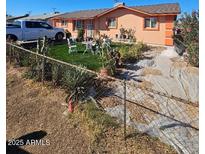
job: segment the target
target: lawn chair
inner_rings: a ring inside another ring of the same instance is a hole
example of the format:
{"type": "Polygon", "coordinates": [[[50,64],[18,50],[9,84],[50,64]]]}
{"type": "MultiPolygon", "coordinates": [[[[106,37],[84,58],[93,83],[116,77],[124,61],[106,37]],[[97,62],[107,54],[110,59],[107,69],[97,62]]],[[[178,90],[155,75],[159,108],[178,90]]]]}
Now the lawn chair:
{"type": "Polygon", "coordinates": [[[86,47],[86,48],[83,54],[84,54],[88,51],[91,51],[92,54],[94,54],[93,47],[93,42],[92,41],[88,41],[85,43],[86,47]]]}
{"type": "Polygon", "coordinates": [[[107,49],[107,51],[110,51],[111,49],[111,45],[110,47],[111,43],[111,40],[109,39],[104,39],[106,38],[103,39],[102,48],[107,49]]]}
{"type": "Polygon", "coordinates": [[[68,49],[69,47],[68,52],[69,54],[73,52],[77,52],[77,45],[74,44],[72,40],[68,38],[67,40],[68,44],[68,49]]]}
{"type": "Polygon", "coordinates": [[[96,41],[95,46],[95,54],[101,54],[102,48],[100,45],[100,42],[98,41],[96,41]]]}

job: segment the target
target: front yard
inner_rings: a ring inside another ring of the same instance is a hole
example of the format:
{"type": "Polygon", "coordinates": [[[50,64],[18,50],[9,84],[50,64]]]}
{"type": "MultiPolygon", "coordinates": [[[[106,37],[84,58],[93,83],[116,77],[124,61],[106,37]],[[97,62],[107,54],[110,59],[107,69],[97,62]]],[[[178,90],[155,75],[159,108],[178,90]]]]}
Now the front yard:
{"type": "MultiPolygon", "coordinates": [[[[48,56],[52,57],[56,59],[64,61],[75,65],[79,65],[83,66],[87,68],[98,72],[102,66],[102,60],[100,55],[94,55],[90,52],[89,51],[84,54],[83,54],[86,48],[84,47],[86,46],[81,43],[77,43],[77,53],[73,53],[69,54],[68,51],[68,46],[66,42],[65,44],[61,44],[55,45],[50,47],[48,56]]],[[[112,49],[117,49],[121,56],[121,59],[125,61],[130,61],[135,62],[141,58],[142,53],[148,50],[149,50],[149,48],[146,44],[140,43],[139,43],[135,45],[120,43],[112,43],[111,46],[112,49]]]]}
{"type": "Polygon", "coordinates": [[[125,145],[123,133],[123,125],[116,125],[116,120],[111,117],[101,110],[97,109],[94,105],[87,103],[80,106],[80,105],[75,108],[75,113],[66,115],[63,113],[68,110],[64,105],[67,94],[63,89],[55,87],[47,86],[29,79],[24,78],[24,74],[27,68],[15,68],[8,64],[7,67],[7,140],[16,139],[16,140],[20,139],[29,140],[34,139],[38,141],[46,141],[50,143],[42,146],[38,145],[34,146],[34,145],[25,144],[22,146],[7,146],[7,153],[69,153],[73,154],[80,153],[119,153],[154,154],[158,153],[175,154],[175,150],[169,146],[163,143],[158,139],[145,134],[139,133],[130,128],[127,128],[129,133],[126,141],[127,149],[125,145]],[[43,136],[38,134],[42,132],[43,136]]]}
{"type": "Polygon", "coordinates": [[[70,54],[68,52],[68,48],[67,44],[56,45],[51,47],[49,52],[49,56],[54,58],[60,60],[73,64],[77,65],[81,65],[87,67],[87,68],[95,71],[99,71],[100,67],[101,67],[101,63],[100,56],[98,55],[94,55],[90,53],[87,53],[83,54],[83,53],[85,49],[85,45],[83,45],[80,43],[78,43],[77,46],[77,51],[79,52],[70,54]]]}

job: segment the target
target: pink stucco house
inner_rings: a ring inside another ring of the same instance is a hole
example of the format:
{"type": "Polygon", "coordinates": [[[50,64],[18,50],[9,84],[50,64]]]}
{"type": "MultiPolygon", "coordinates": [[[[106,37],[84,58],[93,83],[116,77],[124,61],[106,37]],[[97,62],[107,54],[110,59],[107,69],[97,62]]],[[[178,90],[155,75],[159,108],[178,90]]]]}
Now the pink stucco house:
{"type": "Polygon", "coordinates": [[[112,8],[105,9],[85,10],[65,13],[60,15],[53,18],[52,19],[53,26],[62,28],[66,29],[71,33],[73,37],[77,37],[77,30],[81,28],[85,29],[85,37],[95,37],[100,34],[101,35],[105,34],[111,38],[115,41],[119,36],[120,28],[130,29],[130,28],[135,30],[135,36],[138,41],[143,41],[144,43],[160,45],[166,45],[173,46],[173,39],[172,39],[174,23],[178,14],[180,13],[180,7],[178,3],[160,4],[156,5],[134,6],[127,6],[123,3],[119,3],[121,4],[116,5],[112,8]]]}

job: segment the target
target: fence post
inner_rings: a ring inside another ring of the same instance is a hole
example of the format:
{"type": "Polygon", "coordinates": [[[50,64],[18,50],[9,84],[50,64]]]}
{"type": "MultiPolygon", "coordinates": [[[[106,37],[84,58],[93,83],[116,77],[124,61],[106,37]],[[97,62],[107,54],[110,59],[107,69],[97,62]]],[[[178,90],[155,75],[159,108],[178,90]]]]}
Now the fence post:
{"type": "Polygon", "coordinates": [[[124,101],[123,100],[124,106],[124,138],[126,143],[126,80],[124,80],[123,83],[123,87],[124,91],[123,89],[124,95],[123,93],[124,97],[123,99],[124,101]]]}
{"type": "MultiPolygon", "coordinates": [[[[44,84],[44,80],[45,68],[45,57],[44,58],[43,56],[42,65],[42,75],[41,79],[44,84]]],[[[44,56],[45,56],[45,49],[46,41],[47,41],[45,36],[43,39],[43,46],[41,50],[43,55],[44,56]]]]}
{"type": "Polygon", "coordinates": [[[9,64],[11,64],[11,54],[12,50],[11,52],[12,48],[11,44],[9,44],[9,64]]]}

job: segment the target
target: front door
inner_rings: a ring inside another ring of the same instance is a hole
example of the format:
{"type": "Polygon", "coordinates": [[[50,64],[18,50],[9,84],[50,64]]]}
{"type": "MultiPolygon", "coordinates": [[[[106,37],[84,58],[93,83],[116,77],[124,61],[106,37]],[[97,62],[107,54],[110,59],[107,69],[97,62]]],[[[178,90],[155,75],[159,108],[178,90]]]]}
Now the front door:
{"type": "Polygon", "coordinates": [[[87,27],[87,37],[89,37],[93,38],[93,25],[92,24],[88,24],[87,27]]]}

